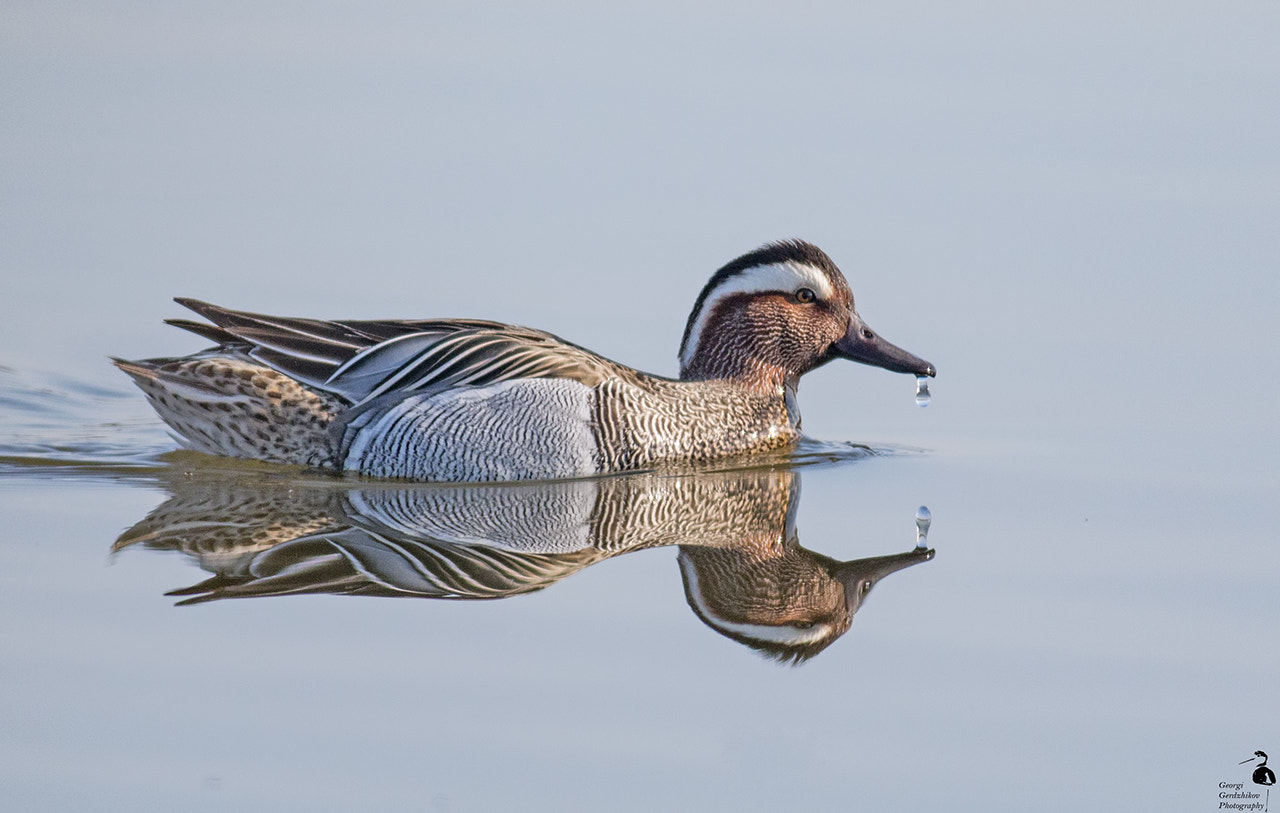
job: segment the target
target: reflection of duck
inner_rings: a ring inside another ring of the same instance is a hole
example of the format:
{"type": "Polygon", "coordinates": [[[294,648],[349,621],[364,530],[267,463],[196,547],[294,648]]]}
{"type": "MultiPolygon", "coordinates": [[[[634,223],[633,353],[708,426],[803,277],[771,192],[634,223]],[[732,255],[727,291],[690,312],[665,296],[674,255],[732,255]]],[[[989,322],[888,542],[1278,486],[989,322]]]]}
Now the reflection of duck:
{"type": "Polygon", "coordinates": [[[338,488],[329,483],[207,477],[173,480],[173,497],[120,537],[114,549],[135,545],[186,552],[215,575],[199,584],[172,592],[191,604],[219,599],[315,593],[466,599],[501,598],[539,590],[601,560],[646,548],[676,545],[689,603],[699,618],[721,634],[783,660],[799,661],[816,654],[845,632],[870,587],[890,572],[932,558],[932,550],[843,562],[801,548],[794,529],[800,478],[794,471],[753,470],[678,476],[636,475],[590,480],[495,485],[338,488]]]}
{"type": "Polygon", "coordinates": [[[1260,759],[1261,761],[1255,769],[1252,775],[1252,781],[1259,785],[1270,786],[1275,784],[1275,776],[1272,770],[1266,765],[1268,757],[1266,753],[1259,750],[1255,752],[1255,756],[1238,764],[1245,764],[1260,759]]]}
{"type": "Polygon", "coordinates": [[[237,312],[193,300],[178,300],[214,324],[172,319],[172,323],[217,342],[217,347],[190,357],[115,362],[132,377],[187,448],[208,453],[431,481],[483,481],[557,478],[692,463],[794,446],[800,437],[795,392],[802,374],[837,357],[922,376],[934,376],[934,366],[879,338],[858,316],[847,282],[832,260],[817,247],[799,241],[773,244],[740,257],[717,271],[698,296],[683,335],[679,381],[639,373],[541,331],[476,320],[384,321],[319,321],[237,312]]]}

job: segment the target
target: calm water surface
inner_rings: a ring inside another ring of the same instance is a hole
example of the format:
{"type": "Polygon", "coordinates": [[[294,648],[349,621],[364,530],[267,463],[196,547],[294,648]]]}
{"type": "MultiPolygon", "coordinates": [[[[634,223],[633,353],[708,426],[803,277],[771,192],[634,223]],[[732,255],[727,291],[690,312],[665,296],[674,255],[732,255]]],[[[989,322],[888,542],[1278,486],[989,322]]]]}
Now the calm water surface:
{"type": "Polygon", "coordinates": [[[352,483],[189,455],[154,455],[166,442],[156,423],[133,422],[123,387],[6,392],[8,405],[63,400],[64,444],[35,445],[30,424],[6,427],[21,441],[6,452],[0,498],[9,526],[3,556],[6,793],[24,809],[172,807],[326,809],[375,803],[444,809],[699,808],[771,809],[795,804],[844,804],[851,795],[884,806],[974,806],[994,794],[1004,808],[1072,809],[1100,793],[1136,805],[1174,806],[1188,792],[1211,796],[1237,741],[1267,740],[1273,723],[1257,707],[1277,664],[1261,633],[1276,613],[1276,556],[1260,494],[1070,470],[1016,454],[819,448],[803,465],[765,464],[741,471],[479,488],[352,483]],[[933,557],[913,552],[919,504],[931,506],[933,557]],[[1046,793],[1046,768],[1091,778],[1086,787],[1046,793]],[[856,610],[847,631],[827,613],[834,606],[856,610]],[[90,404],[124,413],[94,426],[90,404]],[[138,444],[133,455],[107,441],[120,435],[138,444]]]}
{"type": "Polygon", "coordinates": [[[665,6],[592,11],[497,5],[291,9],[231,4],[213,10],[8,3],[0,14],[0,77],[8,114],[0,134],[0,522],[0,808],[7,810],[338,810],[1220,810],[1220,783],[1248,782],[1254,750],[1280,755],[1280,726],[1271,695],[1280,681],[1280,550],[1273,542],[1280,453],[1275,417],[1280,199],[1278,16],[1273,3],[1180,10],[1109,4],[1059,14],[1021,8],[970,14],[948,4],[913,12],[665,6]],[[643,369],[670,375],[688,307],[714,268],[765,241],[793,235],[817,242],[843,267],[870,325],[940,368],[927,409],[915,407],[912,378],[839,363],[807,376],[799,397],[812,443],[798,458],[762,460],[743,470],[475,489],[345,481],[180,454],[134,388],[105,359],[197,351],[200,340],[163,325],[178,294],[263,312],[338,318],[473,316],[535,325],[643,369]],[[919,506],[931,510],[930,555],[915,552],[919,506]]]}

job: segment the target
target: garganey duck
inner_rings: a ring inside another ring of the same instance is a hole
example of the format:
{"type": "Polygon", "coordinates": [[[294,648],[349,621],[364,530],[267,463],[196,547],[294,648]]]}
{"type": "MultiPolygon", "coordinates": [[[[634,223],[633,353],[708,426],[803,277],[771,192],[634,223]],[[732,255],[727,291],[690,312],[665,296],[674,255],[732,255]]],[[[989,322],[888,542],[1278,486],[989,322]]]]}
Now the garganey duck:
{"type": "Polygon", "coordinates": [[[697,297],[682,338],[679,380],[638,372],[543,331],[480,320],[321,321],[238,312],[190,299],[176,300],[213,323],[167,320],[217,343],[215,348],[186,357],[113,362],[133,378],[185,447],[205,453],[398,478],[438,481],[484,481],[564,478],[701,462],[792,447],[800,438],[796,392],[801,375],[838,357],[918,376],[935,376],[933,365],[881,339],[858,315],[845,277],[825,252],[802,240],[768,244],[719,268],[697,297]]]}

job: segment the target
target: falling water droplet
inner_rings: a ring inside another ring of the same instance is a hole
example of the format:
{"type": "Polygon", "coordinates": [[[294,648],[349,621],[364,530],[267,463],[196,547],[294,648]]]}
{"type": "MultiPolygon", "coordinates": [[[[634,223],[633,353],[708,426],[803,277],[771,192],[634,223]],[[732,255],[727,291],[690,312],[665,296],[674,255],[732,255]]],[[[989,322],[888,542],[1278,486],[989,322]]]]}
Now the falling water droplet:
{"type": "Polygon", "coordinates": [[[917,386],[915,400],[916,404],[921,407],[927,407],[931,400],[931,395],[928,386],[927,378],[923,376],[917,376],[917,386]]]}
{"type": "Polygon", "coordinates": [[[917,540],[916,549],[923,549],[927,547],[927,537],[931,521],[931,513],[926,506],[920,506],[916,513],[917,540]]]}

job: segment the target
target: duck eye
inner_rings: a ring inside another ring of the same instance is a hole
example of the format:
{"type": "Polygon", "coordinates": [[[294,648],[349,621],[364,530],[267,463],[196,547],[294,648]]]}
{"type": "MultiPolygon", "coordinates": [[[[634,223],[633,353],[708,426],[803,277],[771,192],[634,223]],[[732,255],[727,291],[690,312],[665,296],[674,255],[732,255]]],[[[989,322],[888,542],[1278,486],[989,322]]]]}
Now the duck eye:
{"type": "Polygon", "coordinates": [[[816,295],[812,289],[806,288],[800,288],[795,293],[795,297],[797,301],[803,304],[808,304],[814,302],[816,299],[816,295]]]}
{"type": "Polygon", "coordinates": [[[799,621],[792,624],[793,628],[801,630],[806,630],[810,629],[814,627],[814,623],[809,621],[799,621]]]}

